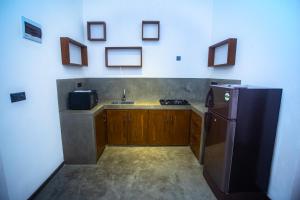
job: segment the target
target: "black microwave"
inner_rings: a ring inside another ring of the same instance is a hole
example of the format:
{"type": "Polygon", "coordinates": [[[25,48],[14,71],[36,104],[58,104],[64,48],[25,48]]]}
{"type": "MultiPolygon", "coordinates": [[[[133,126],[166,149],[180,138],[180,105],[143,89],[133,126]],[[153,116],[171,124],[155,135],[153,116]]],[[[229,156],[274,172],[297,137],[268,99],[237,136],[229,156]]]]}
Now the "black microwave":
{"type": "Polygon", "coordinates": [[[76,91],[69,92],[68,101],[68,108],[72,110],[89,110],[96,106],[98,102],[98,96],[96,90],[74,90],[76,91]]]}

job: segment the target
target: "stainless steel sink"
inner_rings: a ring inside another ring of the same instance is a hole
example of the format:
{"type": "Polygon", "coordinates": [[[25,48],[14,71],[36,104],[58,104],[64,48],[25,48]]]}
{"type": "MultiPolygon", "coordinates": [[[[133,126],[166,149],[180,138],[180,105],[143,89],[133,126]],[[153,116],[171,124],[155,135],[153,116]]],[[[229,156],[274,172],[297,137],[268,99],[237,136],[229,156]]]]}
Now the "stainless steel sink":
{"type": "Polygon", "coordinates": [[[130,100],[124,100],[126,101],[119,100],[115,100],[117,101],[112,101],[112,104],[134,104],[134,101],[130,100]]]}

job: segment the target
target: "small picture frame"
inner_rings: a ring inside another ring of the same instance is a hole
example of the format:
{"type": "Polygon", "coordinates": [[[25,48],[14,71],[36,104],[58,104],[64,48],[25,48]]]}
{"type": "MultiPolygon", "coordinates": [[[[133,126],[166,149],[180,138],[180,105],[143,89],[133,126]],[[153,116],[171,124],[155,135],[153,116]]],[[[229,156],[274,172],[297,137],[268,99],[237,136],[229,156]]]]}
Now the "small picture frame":
{"type": "Polygon", "coordinates": [[[91,21],[87,22],[87,30],[88,40],[91,41],[106,41],[106,23],[102,21],[91,21]]]}
{"type": "Polygon", "coordinates": [[[22,16],[22,28],[23,38],[34,41],[40,43],[42,43],[42,30],[41,25],[29,19],[22,16]]]}
{"type": "Polygon", "coordinates": [[[158,41],[160,38],[160,21],[142,21],[142,40],[145,41],[158,41]]]}

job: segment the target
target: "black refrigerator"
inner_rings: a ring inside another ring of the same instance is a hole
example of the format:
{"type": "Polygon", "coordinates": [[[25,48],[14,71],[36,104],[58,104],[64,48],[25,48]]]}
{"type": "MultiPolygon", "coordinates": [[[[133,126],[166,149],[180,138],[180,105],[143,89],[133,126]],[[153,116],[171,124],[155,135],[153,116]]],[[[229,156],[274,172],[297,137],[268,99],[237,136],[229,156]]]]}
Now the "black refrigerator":
{"type": "Polygon", "coordinates": [[[268,199],[267,194],[274,146],[282,92],[282,89],[263,88],[237,85],[212,85],[206,99],[206,104],[208,111],[205,116],[205,126],[206,136],[204,158],[204,166],[203,173],[210,187],[218,199],[268,199]]]}

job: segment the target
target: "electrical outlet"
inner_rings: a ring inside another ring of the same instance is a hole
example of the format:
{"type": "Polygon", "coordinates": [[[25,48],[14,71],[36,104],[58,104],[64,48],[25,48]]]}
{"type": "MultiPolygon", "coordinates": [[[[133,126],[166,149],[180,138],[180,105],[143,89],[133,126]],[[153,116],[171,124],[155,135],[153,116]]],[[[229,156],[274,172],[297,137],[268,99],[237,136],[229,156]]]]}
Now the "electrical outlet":
{"type": "Polygon", "coordinates": [[[20,101],[26,100],[26,97],[25,92],[20,92],[18,93],[11,93],[10,95],[11,101],[12,103],[20,101]]]}
{"type": "Polygon", "coordinates": [[[82,82],[78,82],[77,84],[77,88],[83,87],[82,86],[82,82]]]}

